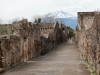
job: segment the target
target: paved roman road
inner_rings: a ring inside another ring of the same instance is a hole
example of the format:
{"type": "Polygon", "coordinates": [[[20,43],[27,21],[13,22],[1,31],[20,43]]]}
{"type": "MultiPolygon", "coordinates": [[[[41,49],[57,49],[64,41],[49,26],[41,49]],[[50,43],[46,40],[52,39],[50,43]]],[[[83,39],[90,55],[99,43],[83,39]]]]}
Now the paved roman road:
{"type": "Polygon", "coordinates": [[[87,67],[82,63],[81,64],[80,54],[76,44],[74,43],[70,40],[69,41],[61,44],[55,47],[52,51],[47,54],[43,56],[38,57],[30,60],[25,63],[22,64],[14,68],[9,70],[6,72],[0,75],[91,75],[87,67]]]}

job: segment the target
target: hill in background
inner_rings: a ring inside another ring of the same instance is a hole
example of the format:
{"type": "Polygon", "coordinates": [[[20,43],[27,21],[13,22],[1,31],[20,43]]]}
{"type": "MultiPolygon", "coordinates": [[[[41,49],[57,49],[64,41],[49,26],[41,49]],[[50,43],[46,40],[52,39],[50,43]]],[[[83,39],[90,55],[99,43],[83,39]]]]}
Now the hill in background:
{"type": "Polygon", "coordinates": [[[75,29],[75,28],[77,24],[77,18],[74,16],[66,12],[62,11],[58,11],[50,13],[49,13],[43,16],[41,20],[43,22],[52,22],[53,18],[54,19],[60,23],[62,23],[67,26],[69,26],[73,29],[75,29]],[[50,17],[51,17],[51,18],[50,19],[50,17]]]}

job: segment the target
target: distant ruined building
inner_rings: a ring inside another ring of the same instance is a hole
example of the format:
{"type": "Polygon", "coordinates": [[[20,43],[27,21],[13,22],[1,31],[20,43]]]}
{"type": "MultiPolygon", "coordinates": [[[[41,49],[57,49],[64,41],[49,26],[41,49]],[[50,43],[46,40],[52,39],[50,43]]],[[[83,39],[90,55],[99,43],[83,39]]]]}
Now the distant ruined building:
{"type": "Polygon", "coordinates": [[[57,22],[53,24],[52,22],[52,24],[48,23],[43,23],[33,24],[26,19],[21,20],[23,21],[13,22],[12,24],[8,25],[9,24],[5,25],[0,25],[0,71],[4,71],[9,69],[10,68],[15,66],[32,58],[35,57],[46,54],[48,52],[53,49],[56,45],[67,40],[68,32],[68,31],[64,25],[60,24],[57,22]]]}
{"type": "Polygon", "coordinates": [[[87,61],[93,68],[98,74],[99,75],[100,75],[100,12],[78,12],[78,24],[76,28],[75,35],[76,42],[78,42],[79,47],[85,59],[86,61],[87,59],[87,61]]]}

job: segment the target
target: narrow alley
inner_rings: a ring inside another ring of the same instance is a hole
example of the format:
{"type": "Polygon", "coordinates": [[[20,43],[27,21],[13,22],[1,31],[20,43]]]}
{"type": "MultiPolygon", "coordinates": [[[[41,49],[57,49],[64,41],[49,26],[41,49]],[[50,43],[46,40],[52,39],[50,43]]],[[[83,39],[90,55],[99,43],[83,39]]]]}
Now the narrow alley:
{"type": "Polygon", "coordinates": [[[81,61],[83,59],[80,59],[80,51],[78,49],[77,45],[70,40],[69,41],[61,44],[55,47],[52,51],[47,54],[46,55],[35,58],[34,58],[30,60],[25,63],[21,64],[18,66],[13,68],[2,74],[0,75],[91,75],[88,69],[81,61]]]}

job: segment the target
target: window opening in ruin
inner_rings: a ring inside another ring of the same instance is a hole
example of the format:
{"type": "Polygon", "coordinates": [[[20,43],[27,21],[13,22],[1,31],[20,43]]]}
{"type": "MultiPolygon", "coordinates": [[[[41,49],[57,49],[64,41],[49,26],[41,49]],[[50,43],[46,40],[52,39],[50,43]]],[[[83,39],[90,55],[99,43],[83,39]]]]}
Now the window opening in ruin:
{"type": "Polygon", "coordinates": [[[8,24],[4,25],[7,26],[7,25],[8,24]]]}
{"type": "Polygon", "coordinates": [[[24,40],[26,40],[26,37],[24,37],[24,40]]]}

